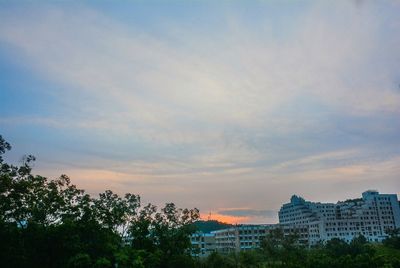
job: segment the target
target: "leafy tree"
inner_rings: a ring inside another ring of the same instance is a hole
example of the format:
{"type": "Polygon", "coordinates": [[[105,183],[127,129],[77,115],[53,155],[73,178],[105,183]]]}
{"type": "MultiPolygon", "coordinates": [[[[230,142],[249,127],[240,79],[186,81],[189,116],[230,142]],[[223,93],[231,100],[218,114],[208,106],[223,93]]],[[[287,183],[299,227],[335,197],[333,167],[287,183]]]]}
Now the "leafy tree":
{"type": "Polygon", "coordinates": [[[129,235],[131,238],[131,246],[138,249],[145,250],[158,256],[161,255],[160,265],[166,267],[175,267],[178,260],[187,263],[191,245],[189,235],[194,233],[195,229],[192,224],[199,218],[199,211],[196,209],[179,209],[172,203],[167,203],[159,212],[155,206],[149,204],[142,209],[136,218],[131,224],[129,231],[129,235]]]}
{"type": "Polygon", "coordinates": [[[260,252],[255,250],[250,250],[252,251],[244,251],[240,252],[239,257],[239,262],[242,267],[246,267],[251,268],[259,267],[260,263],[264,262],[263,261],[262,255],[260,255],[260,252]]]}
{"type": "Polygon", "coordinates": [[[194,223],[194,224],[198,231],[205,233],[209,233],[212,231],[233,227],[233,225],[231,224],[220,222],[216,220],[209,220],[205,221],[203,220],[199,220],[195,222],[194,223]]]}
{"type": "Polygon", "coordinates": [[[349,246],[345,241],[337,238],[330,239],[332,240],[327,241],[325,248],[327,252],[329,255],[334,257],[334,258],[346,255],[350,253],[349,246]]]}
{"type": "Polygon", "coordinates": [[[84,253],[78,253],[78,254],[70,258],[68,262],[68,267],[84,268],[92,266],[91,265],[91,259],[89,255],[84,253]]]}
{"type": "Polygon", "coordinates": [[[270,261],[269,260],[270,265],[283,265],[286,267],[296,267],[305,260],[304,256],[305,252],[303,247],[299,241],[299,236],[296,232],[285,234],[283,228],[277,228],[272,230],[268,233],[266,237],[261,243],[261,248],[263,249],[270,261]]]}
{"type": "Polygon", "coordinates": [[[388,238],[383,241],[384,245],[397,249],[400,249],[400,228],[396,228],[398,229],[392,229],[386,230],[386,232],[389,236],[388,238]]]}
{"type": "Polygon", "coordinates": [[[32,174],[32,163],[36,160],[32,155],[24,156],[21,167],[4,163],[3,154],[12,148],[0,135],[0,258],[3,267],[111,267],[117,265],[121,267],[190,267],[196,264],[189,254],[191,246],[189,236],[194,230],[192,223],[199,218],[199,211],[195,209],[180,209],[170,202],[159,211],[151,204],[141,207],[139,196],[129,193],[121,197],[109,190],[99,194],[99,198],[94,198],[72,184],[68,176],[64,175],[51,181],[42,176],[32,174]]]}
{"type": "Polygon", "coordinates": [[[216,252],[214,252],[208,256],[205,263],[205,266],[211,268],[232,268],[237,267],[236,263],[233,257],[232,259],[232,256],[224,255],[223,255],[216,252]]]}

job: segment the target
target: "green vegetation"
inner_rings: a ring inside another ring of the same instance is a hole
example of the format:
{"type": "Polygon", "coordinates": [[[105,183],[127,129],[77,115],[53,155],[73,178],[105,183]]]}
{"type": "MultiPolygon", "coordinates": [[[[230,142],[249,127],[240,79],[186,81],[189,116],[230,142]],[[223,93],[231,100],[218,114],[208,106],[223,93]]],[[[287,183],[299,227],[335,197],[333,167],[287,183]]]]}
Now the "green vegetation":
{"type": "Polygon", "coordinates": [[[98,198],[93,198],[71,183],[69,178],[64,175],[54,180],[31,174],[34,156],[26,156],[20,167],[5,163],[2,155],[12,147],[0,135],[0,267],[127,267],[133,268],[146,267],[250,267],[400,267],[400,230],[392,230],[390,237],[381,244],[370,244],[362,237],[358,237],[348,244],[338,239],[333,239],[323,245],[307,248],[300,244],[296,235],[284,235],[282,230],[276,229],[268,234],[260,249],[224,255],[215,253],[203,259],[191,257],[191,247],[189,236],[198,229],[207,231],[230,227],[222,223],[198,221],[200,212],[196,209],[179,209],[172,203],[168,203],[159,210],[153,204],[142,205],[138,195],[130,194],[121,197],[109,190],[100,194],[98,198]]]}
{"type": "Polygon", "coordinates": [[[31,173],[34,156],[25,156],[21,166],[16,166],[5,163],[2,155],[12,147],[0,135],[0,267],[161,267],[193,267],[196,261],[191,258],[189,249],[191,245],[189,235],[195,231],[193,224],[199,217],[199,211],[195,209],[180,209],[170,202],[160,209],[151,204],[142,206],[139,196],[130,194],[121,197],[109,190],[100,194],[98,198],[93,198],[71,183],[69,178],[63,174],[59,179],[51,180],[31,173]]]}
{"type": "Polygon", "coordinates": [[[194,224],[198,231],[205,233],[210,233],[208,232],[224,229],[234,226],[231,224],[220,222],[216,220],[210,220],[206,221],[201,220],[197,221],[194,224]]]}

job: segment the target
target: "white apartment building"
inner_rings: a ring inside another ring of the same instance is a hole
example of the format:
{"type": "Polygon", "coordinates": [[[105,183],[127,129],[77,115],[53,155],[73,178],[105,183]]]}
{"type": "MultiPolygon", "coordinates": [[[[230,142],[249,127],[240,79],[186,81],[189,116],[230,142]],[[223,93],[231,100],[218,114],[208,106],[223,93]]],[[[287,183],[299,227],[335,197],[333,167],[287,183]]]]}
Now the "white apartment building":
{"type": "Polygon", "coordinates": [[[369,190],[363,193],[361,198],[348,200],[336,203],[325,203],[305,201],[302,197],[292,196],[290,203],[284,204],[279,211],[279,221],[281,226],[287,229],[294,228],[300,228],[304,241],[310,245],[320,242],[324,242],[333,238],[339,238],[349,242],[355,237],[362,235],[366,237],[368,241],[380,242],[386,238],[388,229],[400,228],[400,207],[396,194],[380,194],[376,191],[369,190]],[[308,238],[304,237],[308,232],[308,238]]]}
{"type": "Polygon", "coordinates": [[[263,240],[270,230],[277,227],[277,224],[252,225],[237,225],[233,227],[226,229],[210,232],[215,235],[216,250],[223,253],[236,252],[258,248],[259,248],[262,240],[263,240]]]}
{"type": "Polygon", "coordinates": [[[190,238],[193,249],[192,256],[201,257],[206,257],[216,250],[215,234],[209,233],[195,232],[197,233],[192,234],[190,238]]]}

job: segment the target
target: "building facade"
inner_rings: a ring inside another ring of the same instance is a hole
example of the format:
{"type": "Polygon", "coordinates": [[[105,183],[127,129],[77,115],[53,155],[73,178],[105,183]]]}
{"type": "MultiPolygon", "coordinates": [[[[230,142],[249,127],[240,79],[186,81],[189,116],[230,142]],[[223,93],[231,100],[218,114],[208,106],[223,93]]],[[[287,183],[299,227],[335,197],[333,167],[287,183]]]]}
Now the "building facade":
{"type": "Polygon", "coordinates": [[[388,237],[388,230],[400,228],[400,205],[396,194],[380,194],[379,192],[370,190],[363,193],[361,198],[345,200],[334,203],[324,203],[307,201],[296,195],[292,196],[290,202],[282,206],[279,212],[279,224],[268,224],[256,225],[246,224],[238,225],[225,229],[214,231],[208,234],[202,233],[197,233],[191,236],[191,242],[195,249],[199,249],[193,255],[202,257],[207,256],[214,251],[225,253],[244,251],[259,248],[263,239],[267,236],[270,231],[276,228],[282,228],[284,235],[296,234],[299,244],[312,246],[318,243],[325,242],[333,238],[338,238],[350,242],[356,237],[363,235],[369,242],[381,242],[388,237]]]}
{"type": "Polygon", "coordinates": [[[336,203],[324,203],[307,201],[300,197],[296,196],[292,196],[290,203],[284,204],[279,211],[279,223],[286,228],[299,228],[302,230],[301,234],[309,245],[327,241],[333,238],[338,238],[349,242],[355,237],[362,235],[366,237],[368,241],[375,242],[380,242],[388,237],[387,230],[391,229],[400,228],[400,209],[398,200],[396,194],[381,194],[376,191],[367,191],[362,194],[362,198],[348,200],[336,203]]]}
{"type": "Polygon", "coordinates": [[[211,233],[195,232],[190,238],[193,249],[192,252],[192,256],[201,257],[206,257],[216,250],[216,246],[215,235],[211,233]]]}
{"type": "Polygon", "coordinates": [[[254,249],[260,247],[261,242],[266,236],[271,229],[278,228],[276,224],[250,225],[248,224],[241,225],[237,225],[233,227],[226,229],[211,232],[215,235],[216,250],[223,253],[236,252],[254,249]]]}

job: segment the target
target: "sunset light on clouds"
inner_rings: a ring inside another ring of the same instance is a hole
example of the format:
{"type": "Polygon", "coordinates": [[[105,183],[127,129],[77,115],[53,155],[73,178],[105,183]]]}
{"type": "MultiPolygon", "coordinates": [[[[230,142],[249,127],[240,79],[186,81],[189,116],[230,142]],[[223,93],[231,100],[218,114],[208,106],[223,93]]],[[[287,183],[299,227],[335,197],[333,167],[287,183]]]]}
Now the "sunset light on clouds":
{"type": "Polygon", "coordinates": [[[109,188],[118,193],[130,192],[141,195],[143,201],[160,205],[171,201],[182,207],[198,207],[205,219],[211,212],[211,218],[233,223],[256,223],[277,222],[277,210],[294,193],[313,200],[335,201],[358,196],[367,189],[377,189],[381,192],[400,193],[400,1],[220,1],[123,1],[115,3],[111,1],[57,2],[0,2],[0,132],[14,147],[8,158],[17,162],[24,153],[34,154],[38,159],[33,172],[54,178],[62,174],[68,174],[74,183],[94,194],[109,188]]]}

